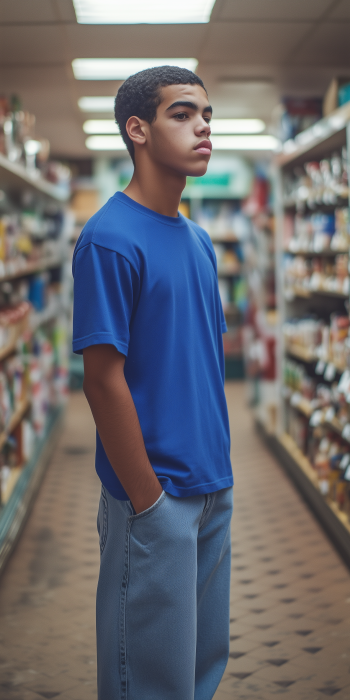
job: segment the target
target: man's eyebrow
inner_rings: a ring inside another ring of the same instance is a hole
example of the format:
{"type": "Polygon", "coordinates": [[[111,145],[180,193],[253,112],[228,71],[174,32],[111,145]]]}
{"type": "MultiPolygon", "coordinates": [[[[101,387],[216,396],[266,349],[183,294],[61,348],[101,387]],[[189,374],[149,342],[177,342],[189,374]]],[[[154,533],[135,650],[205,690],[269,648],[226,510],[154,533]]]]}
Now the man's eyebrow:
{"type": "MultiPolygon", "coordinates": [[[[165,110],[168,111],[172,109],[172,108],[181,107],[187,107],[195,111],[198,111],[198,106],[197,104],[190,101],[181,101],[181,100],[173,103],[165,110]]],[[[212,107],[208,104],[203,110],[203,112],[208,112],[212,113],[212,107]]]]}

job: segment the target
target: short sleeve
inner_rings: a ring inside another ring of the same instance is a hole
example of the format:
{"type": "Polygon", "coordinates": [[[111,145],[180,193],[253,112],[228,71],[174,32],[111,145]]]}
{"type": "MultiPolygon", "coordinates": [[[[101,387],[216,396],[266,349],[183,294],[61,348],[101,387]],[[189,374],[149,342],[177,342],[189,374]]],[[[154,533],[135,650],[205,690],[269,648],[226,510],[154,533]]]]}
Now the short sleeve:
{"type": "Polygon", "coordinates": [[[210,242],[209,248],[210,256],[214,267],[216,278],[217,292],[218,302],[220,317],[221,332],[226,334],[227,330],[227,326],[225,316],[223,311],[221,299],[219,291],[218,281],[217,260],[213,245],[211,240],[209,238],[210,242]]]}
{"type": "Polygon", "coordinates": [[[130,322],[135,302],[138,296],[138,275],[127,260],[118,253],[94,244],[90,243],[76,251],[73,264],[74,286],[73,327],[73,352],[82,354],[83,349],[92,345],[101,344],[111,344],[120,352],[127,356],[130,336],[129,330],[130,322]]]}

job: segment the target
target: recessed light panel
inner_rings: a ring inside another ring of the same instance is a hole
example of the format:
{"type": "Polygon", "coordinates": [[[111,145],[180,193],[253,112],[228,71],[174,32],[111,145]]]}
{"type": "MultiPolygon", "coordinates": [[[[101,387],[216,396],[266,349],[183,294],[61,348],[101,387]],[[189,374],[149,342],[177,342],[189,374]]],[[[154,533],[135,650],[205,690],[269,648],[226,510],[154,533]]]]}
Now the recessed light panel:
{"type": "Polygon", "coordinates": [[[208,22],[215,0],[177,0],[173,2],[169,0],[73,0],[77,21],[82,24],[157,24],[204,23],[208,22]]]}
{"type": "Polygon", "coordinates": [[[106,97],[100,96],[88,96],[82,97],[78,100],[78,105],[81,111],[86,112],[101,112],[114,113],[114,104],[115,98],[110,96],[106,97]]]}
{"type": "Polygon", "coordinates": [[[273,151],[277,150],[279,143],[277,139],[270,135],[213,135],[211,138],[213,150],[260,150],[273,151]]]}
{"type": "Polygon", "coordinates": [[[126,146],[121,136],[119,135],[95,135],[87,137],[85,144],[89,150],[104,151],[110,150],[115,151],[126,150],[126,146]]]}
{"type": "Polygon", "coordinates": [[[83,125],[83,129],[85,133],[90,134],[119,134],[119,128],[113,119],[93,119],[85,121],[83,125]]]}
{"type": "Polygon", "coordinates": [[[212,119],[210,123],[212,134],[257,134],[263,132],[266,125],[262,120],[258,119],[212,119]]]}
{"type": "Polygon", "coordinates": [[[75,78],[81,80],[125,80],[131,75],[148,68],[157,67],[165,65],[176,66],[195,71],[198,61],[193,58],[157,58],[151,59],[139,58],[113,58],[109,59],[103,58],[80,58],[72,61],[72,65],[75,78]]]}

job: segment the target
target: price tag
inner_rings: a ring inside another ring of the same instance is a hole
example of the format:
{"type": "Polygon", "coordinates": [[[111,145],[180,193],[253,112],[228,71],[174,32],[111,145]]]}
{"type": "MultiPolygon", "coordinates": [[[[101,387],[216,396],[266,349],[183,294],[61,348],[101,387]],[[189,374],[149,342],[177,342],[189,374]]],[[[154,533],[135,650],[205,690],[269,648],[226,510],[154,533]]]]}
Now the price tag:
{"type": "Polygon", "coordinates": [[[327,422],[331,422],[335,416],[335,410],[333,406],[328,407],[325,414],[325,419],[327,422]]]}
{"type": "Polygon", "coordinates": [[[350,467],[349,465],[344,475],[344,478],[346,481],[350,481],[350,467]]]}
{"type": "Polygon", "coordinates": [[[350,423],[347,423],[344,427],[342,431],[342,437],[348,441],[350,442],[350,423]]]}
{"type": "Polygon", "coordinates": [[[349,466],[350,458],[350,454],[344,454],[341,460],[339,465],[340,469],[344,470],[349,466]]]}
{"type": "Polygon", "coordinates": [[[325,370],[326,364],[323,360],[319,359],[317,363],[315,369],[315,373],[319,375],[321,375],[323,374],[325,370]]]}
{"type": "Polygon", "coordinates": [[[350,378],[350,374],[349,370],[345,370],[341,376],[338,386],[338,391],[341,393],[347,393],[349,386],[350,378]]]}
{"type": "Polygon", "coordinates": [[[291,397],[290,401],[291,405],[295,407],[299,406],[300,402],[301,402],[302,398],[301,394],[298,392],[294,392],[291,397]]]}
{"type": "Polygon", "coordinates": [[[329,481],[324,479],[319,482],[320,493],[321,492],[323,496],[327,496],[329,492],[329,481]]]}
{"type": "Polygon", "coordinates": [[[323,419],[323,414],[322,410],[316,410],[311,416],[309,423],[311,427],[316,427],[318,426],[322,423],[323,419]]]}
{"type": "Polygon", "coordinates": [[[331,363],[328,363],[324,373],[324,379],[327,381],[333,381],[333,378],[334,380],[336,374],[336,370],[335,366],[331,363]]]}

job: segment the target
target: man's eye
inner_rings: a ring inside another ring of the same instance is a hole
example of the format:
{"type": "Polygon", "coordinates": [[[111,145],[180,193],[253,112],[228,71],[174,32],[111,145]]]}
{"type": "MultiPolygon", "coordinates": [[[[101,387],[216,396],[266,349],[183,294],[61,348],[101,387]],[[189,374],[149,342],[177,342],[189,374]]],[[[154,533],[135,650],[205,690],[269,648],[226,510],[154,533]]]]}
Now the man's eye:
{"type": "Polygon", "coordinates": [[[182,121],[186,120],[188,117],[189,116],[185,113],[179,113],[173,116],[175,117],[175,118],[182,121]]]}
{"type": "Polygon", "coordinates": [[[204,117],[204,119],[207,123],[209,125],[211,121],[210,117],[204,117]]]}

